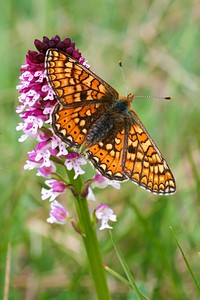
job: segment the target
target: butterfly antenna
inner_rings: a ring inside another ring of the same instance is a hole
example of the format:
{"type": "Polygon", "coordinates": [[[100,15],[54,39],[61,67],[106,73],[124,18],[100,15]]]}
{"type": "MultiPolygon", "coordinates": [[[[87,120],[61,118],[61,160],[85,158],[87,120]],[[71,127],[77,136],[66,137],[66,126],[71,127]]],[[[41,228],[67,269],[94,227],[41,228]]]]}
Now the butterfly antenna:
{"type": "Polygon", "coordinates": [[[123,69],[122,63],[123,62],[119,61],[119,66],[121,70],[123,78],[125,83],[126,89],[126,95],[130,94],[129,93],[129,90],[127,82],[123,69]]]}
{"type": "Polygon", "coordinates": [[[168,100],[172,100],[172,97],[170,96],[160,96],[146,95],[134,95],[134,98],[152,98],[157,99],[168,100]]]}
{"type": "MultiPolygon", "coordinates": [[[[134,98],[152,98],[157,99],[168,100],[172,100],[172,97],[170,96],[161,96],[145,95],[134,95],[134,98]]],[[[129,89],[127,83],[127,82],[123,69],[122,63],[123,62],[119,61],[119,66],[121,70],[122,74],[122,75],[124,79],[125,84],[127,93],[125,94],[128,95],[129,93],[129,89]]]]}

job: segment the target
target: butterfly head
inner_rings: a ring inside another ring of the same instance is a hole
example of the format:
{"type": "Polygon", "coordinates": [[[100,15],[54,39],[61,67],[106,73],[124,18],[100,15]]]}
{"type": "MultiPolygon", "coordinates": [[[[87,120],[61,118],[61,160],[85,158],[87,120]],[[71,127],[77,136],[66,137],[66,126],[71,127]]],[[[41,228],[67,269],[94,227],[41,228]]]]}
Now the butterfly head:
{"type": "Polygon", "coordinates": [[[128,104],[128,108],[131,109],[131,104],[134,97],[134,94],[130,93],[126,96],[119,96],[119,99],[123,101],[126,101],[128,104]]]}

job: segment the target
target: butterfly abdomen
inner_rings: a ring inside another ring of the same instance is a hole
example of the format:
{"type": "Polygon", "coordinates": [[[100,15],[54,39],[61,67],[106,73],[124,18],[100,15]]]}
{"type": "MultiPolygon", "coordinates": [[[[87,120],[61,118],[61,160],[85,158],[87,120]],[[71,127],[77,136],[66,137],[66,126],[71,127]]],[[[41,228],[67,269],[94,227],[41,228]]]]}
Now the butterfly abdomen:
{"type": "Polygon", "coordinates": [[[101,141],[110,134],[111,131],[115,130],[115,124],[111,121],[109,113],[108,113],[104,115],[97,120],[90,129],[88,133],[87,140],[86,142],[87,146],[90,146],[97,143],[101,141]]]}
{"type": "Polygon", "coordinates": [[[108,112],[105,113],[93,124],[88,133],[86,144],[88,146],[95,144],[104,140],[109,136],[111,137],[122,130],[124,126],[124,120],[129,111],[128,109],[128,105],[127,101],[117,100],[111,107],[108,112]]]}

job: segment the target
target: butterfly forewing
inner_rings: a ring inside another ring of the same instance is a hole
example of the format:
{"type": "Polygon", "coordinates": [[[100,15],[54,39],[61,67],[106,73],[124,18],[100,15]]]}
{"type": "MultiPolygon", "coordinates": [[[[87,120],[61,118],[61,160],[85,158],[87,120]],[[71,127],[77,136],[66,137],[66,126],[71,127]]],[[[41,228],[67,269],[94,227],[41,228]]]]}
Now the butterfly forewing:
{"type": "Polygon", "coordinates": [[[79,63],[79,62],[69,55],[63,53],[54,49],[49,49],[46,54],[45,67],[47,74],[49,82],[55,93],[59,102],[64,106],[81,106],[85,105],[88,101],[89,103],[114,101],[118,97],[118,93],[108,84],[96,75],[91,71],[79,63]]]}
{"type": "Polygon", "coordinates": [[[49,83],[53,90],[59,103],[57,103],[52,114],[52,126],[55,134],[71,147],[80,148],[83,144],[88,148],[85,153],[96,169],[104,176],[111,180],[123,181],[129,179],[140,186],[153,193],[165,195],[174,193],[176,190],[175,180],[165,160],[135,112],[129,109],[130,100],[134,97],[124,97],[120,98],[116,90],[91,71],[67,54],[55,49],[49,49],[46,54],[45,66],[49,83]],[[123,101],[128,102],[125,106],[123,101]]]}

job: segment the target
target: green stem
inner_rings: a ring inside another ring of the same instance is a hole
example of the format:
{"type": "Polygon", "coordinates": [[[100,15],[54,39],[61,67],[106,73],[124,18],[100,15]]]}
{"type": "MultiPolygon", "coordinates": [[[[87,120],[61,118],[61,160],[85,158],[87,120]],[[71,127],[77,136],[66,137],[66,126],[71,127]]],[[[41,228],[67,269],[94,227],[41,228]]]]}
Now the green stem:
{"type": "Polygon", "coordinates": [[[96,234],[96,232],[92,223],[90,213],[88,207],[87,199],[80,196],[82,188],[82,184],[80,176],[75,180],[73,179],[74,175],[73,172],[68,172],[68,176],[71,183],[73,184],[76,191],[79,196],[77,196],[75,201],[78,218],[80,223],[80,227],[83,232],[82,236],[86,251],[89,263],[92,276],[95,284],[97,295],[99,300],[109,300],[111,299],[107,283],[105,271],[103,267],[103,263],[96,234]]]}

